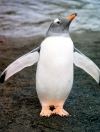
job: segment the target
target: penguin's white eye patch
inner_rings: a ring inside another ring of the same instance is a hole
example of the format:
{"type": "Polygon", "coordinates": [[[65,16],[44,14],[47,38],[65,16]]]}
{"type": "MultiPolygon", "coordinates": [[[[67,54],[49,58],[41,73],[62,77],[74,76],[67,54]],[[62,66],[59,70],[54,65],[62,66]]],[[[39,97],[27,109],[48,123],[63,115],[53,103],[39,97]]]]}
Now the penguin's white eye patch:
{"type": "Polygon", "coordinates": [[[54,23],[60,24],[61,22],[58,18],[54,20],[54,23]]]}

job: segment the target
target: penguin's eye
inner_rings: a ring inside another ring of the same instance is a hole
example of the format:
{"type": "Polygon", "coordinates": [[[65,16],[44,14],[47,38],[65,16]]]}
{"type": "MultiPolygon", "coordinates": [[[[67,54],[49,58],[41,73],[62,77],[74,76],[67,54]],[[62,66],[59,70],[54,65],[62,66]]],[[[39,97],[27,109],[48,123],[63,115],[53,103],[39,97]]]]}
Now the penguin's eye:
{"type": "Polygon", "coordinates": [[[54,20],[54,23],[60,24],[61,22],[58,18],[54,20]]]}
{"type": "Polygon", "coordinates": [[[55,23],[59,24],[62,22],[59,21],[55,23]]]}

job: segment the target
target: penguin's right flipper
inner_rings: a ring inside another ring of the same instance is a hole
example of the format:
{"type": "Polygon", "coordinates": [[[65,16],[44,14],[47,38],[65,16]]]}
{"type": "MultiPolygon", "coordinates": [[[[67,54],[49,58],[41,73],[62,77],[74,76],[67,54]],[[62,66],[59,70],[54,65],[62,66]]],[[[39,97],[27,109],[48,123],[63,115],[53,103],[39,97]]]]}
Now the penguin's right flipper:
{"type": "Polygon", "coordinates": [[[82,53],[77,49],[75,48],[76,51],[74,53],[74,63],[76,66],[81,68],[89,74],[95,79],[97,83],[100,83],[99,80],[100,82],[100,70],[95,63],[82,53]]]}
{"type": "Polygon", "coordinates": [[[20,71],[26,67],[31,66],[37,62],[38,62],[39,57],[40,47],[37,47],[37,48],[26,54],[22,56],[13,62],[9,65],[8,66],[2,73],[0,77],[0,83],[2,83],[8,79],[9,78],[16,73],[20,71]]]}

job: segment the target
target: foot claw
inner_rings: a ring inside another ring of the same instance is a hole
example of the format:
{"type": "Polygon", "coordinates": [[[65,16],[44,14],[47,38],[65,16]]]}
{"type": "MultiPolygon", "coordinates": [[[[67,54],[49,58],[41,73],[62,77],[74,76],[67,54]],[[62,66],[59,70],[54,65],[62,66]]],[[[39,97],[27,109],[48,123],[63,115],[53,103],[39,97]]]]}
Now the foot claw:
{"type": "Polygon", "coordinates": [[[43,116],[48,117],[53,113],[51,112],[53,111],[49,110],[45,109],[47,110],[42,110],[40,114],[41,118],[43,116]]]}
{"type": "Polygon", "coordinates": [[[53,114],[56,114],[62,116],[69,116],[69,113],[63,109],[61,108],[56,108],[53,112],[53,114]]]}

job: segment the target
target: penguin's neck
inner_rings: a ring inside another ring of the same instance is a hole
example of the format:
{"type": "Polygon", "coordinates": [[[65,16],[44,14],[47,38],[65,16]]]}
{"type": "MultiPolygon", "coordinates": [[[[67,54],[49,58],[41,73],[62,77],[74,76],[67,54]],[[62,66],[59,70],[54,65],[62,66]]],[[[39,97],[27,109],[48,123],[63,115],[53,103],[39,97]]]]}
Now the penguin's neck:
{"type": "Polygon", "coordinates": [[[58,36],[59,38],[59,36],[70,37],[69,33],[57,34],[59,33],[54,33],[50,34],[46,34],[46,37],[58,36]]]}
{"type": "Polygon", "coordinates": [[[69,32],[59,33],[47,32],[46,35],[46,37],[55,36],[59,36],[70,37],[70,36],[69,32]]]}

